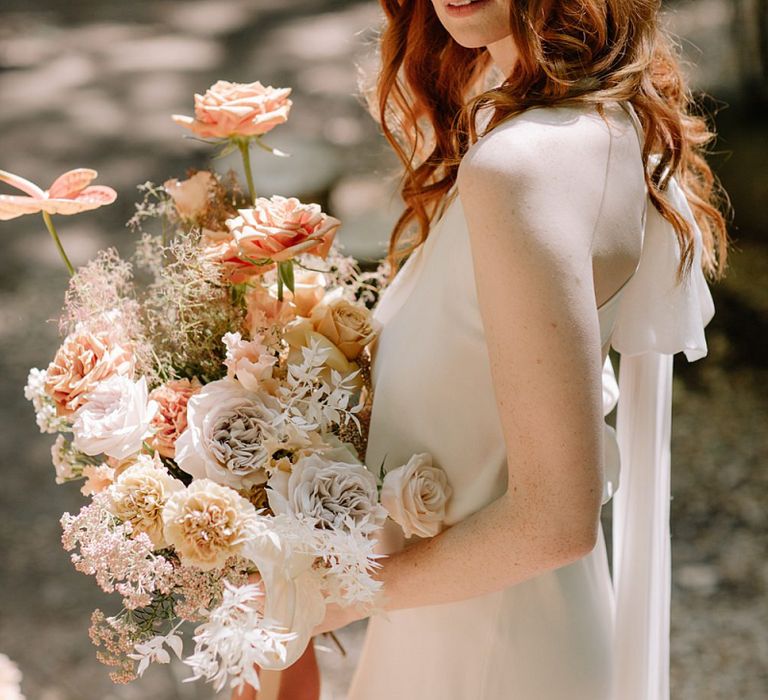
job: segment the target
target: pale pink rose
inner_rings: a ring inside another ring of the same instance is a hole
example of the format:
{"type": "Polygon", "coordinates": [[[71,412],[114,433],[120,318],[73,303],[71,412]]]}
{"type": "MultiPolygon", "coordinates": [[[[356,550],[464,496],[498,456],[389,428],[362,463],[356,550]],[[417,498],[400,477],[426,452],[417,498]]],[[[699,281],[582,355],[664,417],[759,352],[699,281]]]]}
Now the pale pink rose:
{"type": "Polygon", "coordinates": [[[67,337],[46,370],[45,391],[54,401],[58,416],[70,416],[82,405],[85,395],[110,376],[117,374],[133,378],[135,362],[133,354],[129,349],[121,345],[116,334],[108,330],[93,332],[80,328],[67,337]]]}
{"type": "Polygon", "coordinates": [[[190,397],[202,389],[203,384],[195,377],[191,380],[187,379],[171,380],[157,387],[150,392],[149,398],[157,402],[158,410],[152,421],[151,427],[155,432],[149,440],[150,445],[166,458],[173,458],[175,454],[175,444],[178,437],[187,427],[187,404],[190,397]]]}
{"type": "Polygon", "coordinates": [[[245,298],[247,312],[246,323],[252,336],[260,335],[263,330],[276,325],[284,326],[296,317],[296,307],[284,296],[283,301],[279,301],[269,290],[257,284],[247,290],[245,298]]]}
{"type": "Polygon", "coordinates": [[[408,463],[386,473],[381,490],[380,501],[392,519],[401,526],[406,537],[417,535],[421,537],[432,537],[440,532],[445,518],[446,503],[453,493],[444,470],[433,465],[431,455],[427,453],[420,453],[412,456],[408,463]]]}
{"type": "Polygon", "coordinates": [[[142,450],[144,439],[150,434],[150,425],[157,408],[157,402],[148,399],[146,378],[142,376],[137,382],[121,375],[113,375],[97,385],[92,391],[85,395],[85,400],[75,413],[72,427],[74,435],[73,444],[76,449],[91,456],[97,455],[102,453],[118,459],[123,459],[142,450]]]}
{"type": "Polygon", "coordinates": [[[90,496],[100,493],[108,488],[113,483],[115,476],[115,470],[107,464],[105,463],[98,465],[86,465],[81,472],[86,479],[80,490],[83,495],[90,496]]]}
{"type": "Polygon", "coordinates": [[[44,190],[28,180],[0,169],[0,181],[4,181],[27,194],[29,196],[9,195],[0,195],[0,220],[9,220],[27,214],[42,212],[57,214],[70,215],[97,208],[115,201],[117,194],[114,189],[104,186],[89,186],[90,182],[97,177],[97,172],[91,169],[81,168],[65,172],[55,180],[48,190],[44,190]]]}
{"type": "Polygon", "coordinates": [[[239,332],[235,333],[225,333],[222,339],[227,348],[227,356],[224,363],[228,369],[228,377],[237,379],[244,388],[255,392],[261,389],[267,389],[271,394],[275,387],[275,383],[272,379],[272,372],[277,360],[274,354],[270,353],[261,336],[255,336],[249,341],[243,340],[239,332]]]}
{"type": "Polygon", "coordinates": [[[274,88],[270,86],[264,86],[259,82],[244,84],[219,80],[202,95],[195,94],[195,116],[173,115],[173,120],[203,138],[221,138],[259,136],[268,132],[276,126],[286,121],[292,104],[289,98],[291,88],[274,88]]]}
{"type": "Polygon", "coordinates": [[[318,204],[304,204],[294,197],[286,198],[275,194],[271,198],[257,198],[252,208],[238,210],[239,216],[225,221],[238,247],[238,254],[242,259],[284,261],[292,259],[300,253],[310,253],[324,259],[330,250],[340,221],[322,212],[318,204]]]}
{"type": "Polygon", "coordinates": [[[180,181],[174,178],[166,181],[163,186],[172,199],[179,215],[184,218],[193,219],[204,213],[208,206],[210,195],[214,189],[216,181],[213,175],[207,171],[199,171],[186,180],[180,181]]]}
{"type": "MultiPolygon", "coordinates": [[[[326,278],[322,272],[301,269],[297,267],[294,271],[294,291],[292,292],[285,287],[283,291],[284,299],[292,302],[296,309],[297,314],[304,317],[309,317],[315,307],[322,301],[325,294],[326,278]]],[[[277,284],[270,286],[270,291],[276,298],[277,290],[277,284]]]]}

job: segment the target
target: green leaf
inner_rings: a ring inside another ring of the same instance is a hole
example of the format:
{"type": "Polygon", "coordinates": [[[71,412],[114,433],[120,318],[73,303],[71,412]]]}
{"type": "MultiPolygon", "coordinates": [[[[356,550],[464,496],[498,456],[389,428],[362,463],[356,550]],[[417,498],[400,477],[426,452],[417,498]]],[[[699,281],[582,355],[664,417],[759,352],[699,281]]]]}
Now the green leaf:
{"type": "Polygon", "coordinates": [[[287,260],[278,262],[278,270],[286,287],[293,293],[294,291],[294,279],[293,260],[287,260]]]}

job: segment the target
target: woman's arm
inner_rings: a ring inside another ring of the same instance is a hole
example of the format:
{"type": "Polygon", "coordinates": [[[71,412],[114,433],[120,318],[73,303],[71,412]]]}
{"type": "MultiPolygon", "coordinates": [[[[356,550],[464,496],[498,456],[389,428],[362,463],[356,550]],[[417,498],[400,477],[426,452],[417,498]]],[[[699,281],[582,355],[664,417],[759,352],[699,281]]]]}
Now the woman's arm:
{"type": "MultiPolygon", "coordinates": [[[[577,560],[594,549],[598,530],[602,487],[602,456],[601,349],[592,274],[591,244],[604,190],[609,137],[605,126],[583,117],[560,127],[528,120],[502,126],[479,142],[463,160],[459,175],[459,193],[469,229],[478,300],[486,337],[496,401],[507,448],[509,479],[505,495],[433,538],[421,540],[382,560],[383,608],[391,610],[451,602],[495,591],[577,560]]],[[[350,621],[355,616],[336,609],[323,629],[350,621]]]]}

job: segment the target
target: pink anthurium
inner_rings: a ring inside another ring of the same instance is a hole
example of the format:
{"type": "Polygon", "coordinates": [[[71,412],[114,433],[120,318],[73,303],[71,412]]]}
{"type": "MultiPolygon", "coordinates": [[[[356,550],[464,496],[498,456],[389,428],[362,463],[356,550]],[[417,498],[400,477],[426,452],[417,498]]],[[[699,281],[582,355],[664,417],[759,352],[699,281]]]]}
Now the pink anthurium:
{"type": "Polygon", "coordinates": [[[117,194],[112,188],[104,186],[88,186],[97,175],[97,171],[87,168],[79,168],[66,172],[57,178],[46,192],[33,183],[17,175],[0,170],[0,181],[4,181],[27,194],[27,196],[0,194],[0,220],[9,220],[25,214],[41,212],[69,215],[97,208],[115,201],[117,194]]]}
{"type": "Polygon", "coordinates": [[[43,190],[32,182],[9,172],[0,170],[0,179],[27,194],[24,195],[10,195],[0,194],[0,220],[10,220],[26,214],[41,213],[47,228],[53,239],[70,274],[74,275],[74,269],[65,252],[51,219],[51,214],[70,215],[94,209],[114,202],[118,194],[112,188],[104,186],[91,186],[90,182],[98,176],[96,170],[85,168],[79,168],[65,172],[56,179],[48,190],[43,190]]]}

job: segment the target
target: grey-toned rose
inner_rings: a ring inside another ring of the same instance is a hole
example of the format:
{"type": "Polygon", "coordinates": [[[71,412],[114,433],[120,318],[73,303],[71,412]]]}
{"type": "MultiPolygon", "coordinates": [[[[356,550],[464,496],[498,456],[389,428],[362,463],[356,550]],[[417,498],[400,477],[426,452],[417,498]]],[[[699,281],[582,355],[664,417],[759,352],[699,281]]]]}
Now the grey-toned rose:
{"type": "Polygon", "coordinates": [[[227,378],[209,383],[190,398],[187,407],[187,428],[176,441],[176,460],[181,469],[197,478],[208,478],[218,483],[237,489],[246,488],[265,482],[267,478],[265,467],[281,443],[282,422],[280,402],[265,392],[248,391],[236,380],[227,378]]]}
{"type": "Polygon", "coordinates": [[[289,473],[278,469],[268,482],[270,506],[275,513],[304,514],[316,518],[320,527],[338,529],[344,529],[344,520],[348,515],[358,525],[367,515],[370,523],[378,526],[387,515],[378,503],[377,484],[374,474],[360,464],[335,461],[327,456],[316,453],[299,459],[289,473]]]}
{"type": "Polygon", "coordinates": [[[419,453],[412,456],[408,463],[387,472],[384,478],[381,494],[381,502],[393,520],[401,526],[406,537],[417,535],[421,537],[432,537],[440,532],[445,516],[446,504],[452,493],[446,474],[443,470],[433,465],[431,455],[427,453],[419,453]]]}

